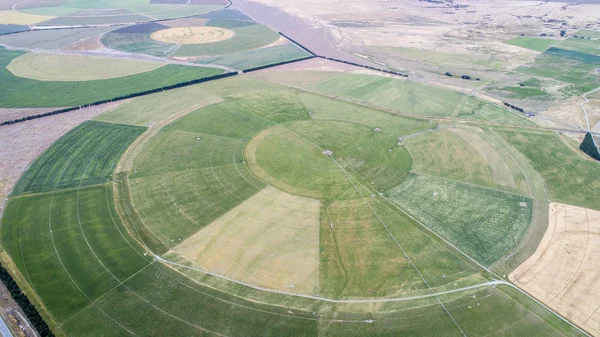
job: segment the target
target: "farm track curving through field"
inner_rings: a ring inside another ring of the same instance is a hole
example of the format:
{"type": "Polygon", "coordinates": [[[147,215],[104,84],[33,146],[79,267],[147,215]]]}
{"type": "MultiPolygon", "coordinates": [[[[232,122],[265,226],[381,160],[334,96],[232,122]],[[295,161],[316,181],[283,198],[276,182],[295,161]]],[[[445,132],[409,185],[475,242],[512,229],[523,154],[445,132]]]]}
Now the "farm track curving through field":
{"type": "Polygon", "coordinates": [[[589,98],[588,100],[587,96],[592,94],[600,90],[600,87],[597,88],[584,94],[583,93],[582,98],[586,101],[581,103],[580,104],[580,105],[585,115],[587,126],[587,132],[591,132],[591,126],[589,120],[588,113],[585,107],[586,104],[589,103],[589,98]]]}

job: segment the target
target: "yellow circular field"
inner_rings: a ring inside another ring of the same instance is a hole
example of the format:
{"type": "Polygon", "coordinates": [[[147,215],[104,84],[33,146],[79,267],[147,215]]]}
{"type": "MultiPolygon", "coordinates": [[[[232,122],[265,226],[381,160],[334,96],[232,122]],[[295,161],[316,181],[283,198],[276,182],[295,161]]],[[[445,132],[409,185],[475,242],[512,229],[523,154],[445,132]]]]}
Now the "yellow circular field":
{"type": "Polygon", "coordinates": [[[170,28],[158,31],[151,34],[151,38],[157,41],[175,44],[201,44],[212,43],[226,40],[235,36],[235,32],[226,28],[203,26],[197,26],[195,27],[180,27],[170,28]]]}

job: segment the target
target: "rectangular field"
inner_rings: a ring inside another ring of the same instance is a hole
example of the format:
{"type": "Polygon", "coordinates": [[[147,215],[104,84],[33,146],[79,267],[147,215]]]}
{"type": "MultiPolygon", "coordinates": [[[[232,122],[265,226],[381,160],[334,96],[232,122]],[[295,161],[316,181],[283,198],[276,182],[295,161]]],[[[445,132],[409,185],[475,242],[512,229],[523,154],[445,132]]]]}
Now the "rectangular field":
{"type": "Polygon", "coordinates": [[[589,64],[593,64],[596,65],[600,63],[600,56],[598,55],[590,54],[578,51],[556,48],[552,48],[548,49],[545,53],[550,55],[557,56],[589,64]]]}
{"type": "MultiPolygon", "coordinates": [[[[400,137],[404,135],[430,129],[436,127],[437,123],[433,121],[415,119],[393,114],[389,112],[374,109],[310,93],[300,93],[298,96],[306,108],[310,113],[310,117],[315,120],[333,120],[344,121],[364,125],[374,129],[379,128],[385,133],[394,137],[400,137]]],[[[289,74],[290,77],[295,75],[289,74]]]]}
{"type": "Polygon", "coordinates": [[[22,32],[22,33],[0,36],[0,44],[4,44],[16,47],[17,48],[34,48],[54,50],[59,49],[89,38],[100,35],[115,28],[112,27],[97,27],[95,28],[87,28],[60,30],[47,30],[31,32],[22,32]]]}
{"type": "Polygon", "coordinates": [[[391,109],[407,114],[418,116],[449,117],[460,102],[463,96],[458,92],[422,84],[407,80],[396,79],[388,77],[346,73],[310,86],[310,88],[324,93],[391,109]]]}
{"type": "Polygon", "coordinates": [[[582,53],[600,56],[600,41],[596,39],[593,40],[589,39],[574,38],[570,38],[560,43],[559,47],[562,49],[566,49],[582,53]]]}
{"type": "Polygon", "coordinates": [[[55,143],[34,162],[25,173],[15,187],[12,194],[17,195],[28,193],[35,193],[52,191],[56,189],[60,189],[104,183],[110,178],[118,160],[128,147],[146,128],[89,121],[82,124],[69,132],[55,143]]]}
{"type": "Polygon", "coordinates": [[[487,121],[507,124],[524,125],[533,125],[535,124],[522,116],[493,104],[488,103],[473,97],[468,97],[465,103],[460,110],[459,114],[457,116],[458,119],[481,121],[487,121]]]}
{"type": "Polygon", "coordinates": [[[408,212],[482,264],[488,266],[513,250],[519,243],[530,223],[532,211],[532,200],[526,197],[427,176],[411,174],[407,180],[398,186],[386,192],[390,200],[408,212]]]}
{"type": "Polygon", "coordinates": [[[293,44],[282,45],[262,48],[238,53],[221,56],[202,59],[196,62],[203,64],[217,64],[231,67],[237,69],[244,70],[256,67],[303,58],[310,55],[293,44]]]}
{"type": "Polygon", "coordinates": [[[548,39],[543,38],[523,37],[517,37],[510,40],[504,42],[504,43],[524,48],[540,52],[544,52],[544,51],[560,42],[560,40],[548,39]]]}

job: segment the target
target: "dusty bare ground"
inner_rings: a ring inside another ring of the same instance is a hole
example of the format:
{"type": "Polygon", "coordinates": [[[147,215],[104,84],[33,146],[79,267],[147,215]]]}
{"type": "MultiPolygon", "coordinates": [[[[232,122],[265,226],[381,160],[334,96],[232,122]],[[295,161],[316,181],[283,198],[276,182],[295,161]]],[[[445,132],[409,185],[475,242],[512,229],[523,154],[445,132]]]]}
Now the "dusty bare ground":
{"type": "Polygon", "coordinates": [[[14,109],[10,109],[0,108],[0,122],[22,118],[28,116],[40,114],[46,112],[61,109],[59,108],[36,108],[14,109]]]}
{"type": "Polygon", "coordinates": [[[0,283],[0,305],[2,317],[12,330],[15,335],[21,337],[35,337],[36,335],[35,331],[26,318],[25,314],[11,296],[10,293],[3,283],[0,283]]]}
{"type": "Polygon", "coordinates": [[[86,39],[80,41],[58,50],[71,51],[92,51],[103,50],[107,48],[101,43],[101,39],[103,35],[102,34],[97,36],[86,39]]]}
{"type": "Polygon", "coordinates": [[[552,203],[550,207],[548,228],[542,240],[535,253],[509,275],[510,280],[575,323],[594,335],[600,335],[600,288],[598,284],[600,277],[600,217],[600,211],[591,210],[569,205],[552,203]]]}
{"type": "Polygon", "coordinates": [[[35,159],[60,137],[79,124],[117,106],[122,102],[114,102],[107,104],[88,108],[11,125],[0,127],[0,172],[0,216],[3,210],[6,198],[19,178],[29,165],[35,159]]]}
{"type": "Polygon", "coordinates": [[[199,26],[203,26],[209,21],[208,19],[196,18],[185,18],[183,19],[178,19],[161,22],[161,24],[171,28],[180,27],[199,26]]]}
{"type": "Polygon", "coordinates": [[[243,282],[273,289],[306,294],[314,294],[318,293],[319,275],[319,200],[296,196],[271,187],[267,187],[211,224],[178,245],[174,250],[188,259],[211,271],[243,282]]]}

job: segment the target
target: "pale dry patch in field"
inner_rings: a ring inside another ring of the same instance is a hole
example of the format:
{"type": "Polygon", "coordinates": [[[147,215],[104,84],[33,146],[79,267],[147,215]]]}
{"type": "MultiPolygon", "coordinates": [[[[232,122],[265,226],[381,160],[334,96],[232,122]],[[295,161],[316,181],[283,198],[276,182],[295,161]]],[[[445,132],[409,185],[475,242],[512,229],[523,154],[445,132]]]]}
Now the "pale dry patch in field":
{"type": "Polygon", "coordinates": [[[150,71],[157,69],[165,65],[164,63],[134,60],[117,59],[102,57],[45,53],[27,53],[16,58],[11,61],[7,68],[15,76],[43,81],[85,81],[123,77],[150,71]]]}
{"type": "Polygon", "coordinates": [[[519,171],[519,169],[506,158],[500,154],[499,149],[490,141],[489,141],[482,130],[478,128],[449,128],[449,130],[459,136],[476,150],[478,154],[482,157],[489,167],[494,184],[507,187],[515,192],[519,192],[525,195],[531,196],[526,182],[523,176],[519,171]]]}
{"type": "Polygon", "coordinates": [[[11,24],[26,25],[35,24],[44,21],[49,20],[55,18],[52,16],[46,16],[30,14],[16,11],[12,10],[4,10],[0,12],[0,23],[5,24],[11,24]]]}
{"type": "Polygon", "coordinates": [[[177,27],[160,30],[151,34],[151,38],[157,41],[166,43],[177,44],[204,44],[217,42],[227,40],[232,38],[235,36],[235,32],[226,28],[203,26],[195,26],[191,27],[177,27]]]}
{"type": "Polygon", "coordinates": [[[317,294],[319,279],[319,214],[320,200],[291,195],[269,186],[263,190],[174,248],[176,252],[214,273],[220,274],[246,283],[278,290],[307,294],[317,294]]]}
{"type": "Polygon", "coordinates": [[[534,254],[509,275],[510,280],[575,323],[594,335],[600,335],[600,259],[600,211],[592,210],[563,204],[551,203],[550,207],[548,228],[539,246],[534,254]]]}

